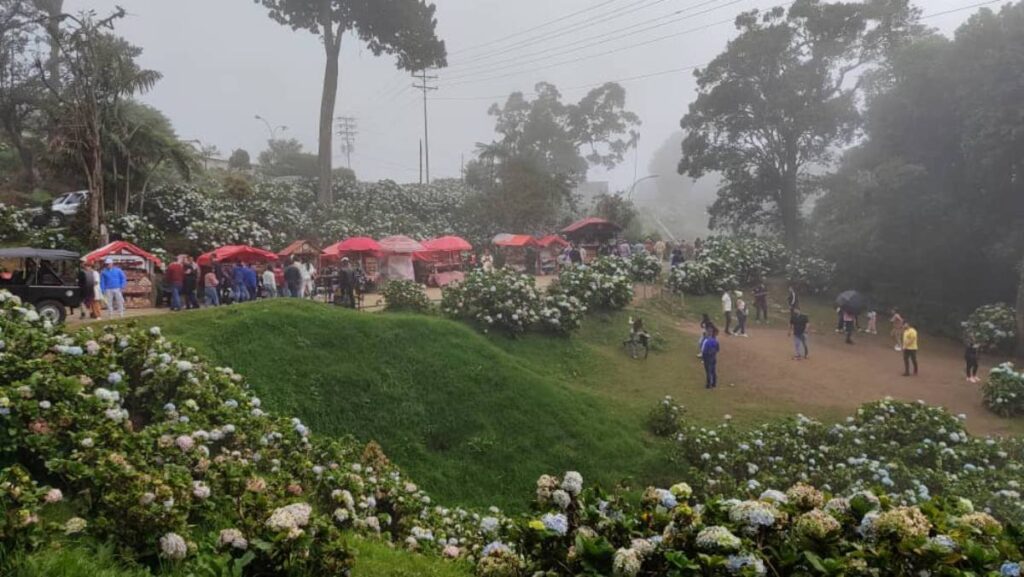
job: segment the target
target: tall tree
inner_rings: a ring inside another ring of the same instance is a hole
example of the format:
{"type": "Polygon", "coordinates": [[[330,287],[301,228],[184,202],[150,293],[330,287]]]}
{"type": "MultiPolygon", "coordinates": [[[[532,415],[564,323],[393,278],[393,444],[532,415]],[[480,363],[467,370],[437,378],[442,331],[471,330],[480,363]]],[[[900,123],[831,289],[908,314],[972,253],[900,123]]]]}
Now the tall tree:
{"type": "Polygon", "coordinates": [[[711,212],[713,227],[739,222],[749,226],[764,225],[782,230],[787,246],[796,247],[800,234],[800,209],[812,181],[808,168],[831,165],[836,147],[850,142],[858,125],[858,99],[870,75],[862,73],[902,39],[917,32],[917,11],[905,0],[871,0],[855,3],[826,3],[819,0],[796,0],[789,8],[745,12],[735,20],[740,34],[709,65],[695,71],[699,94],[680,123],[686,134],[678,170],[695,178],[714,172],[720,173],[723,180],[711,212]]]}
{"type": "Polygon", "coordinates": [[[45,26],[48,36],[50,51],[46,64],[50,77],[59,82],[59,72],[61,47],[60,38],[61,23],[63,19],[63,10],[64,0],[31,0],[37,9],[45,15],[45,26]]]}
{"type": "Polygon", "coordinates": [[[49,67],[39,63],[38,68],[44,83],[48,86],[57,103],[54,111],[55,131],[51,144],[55,151],[80,168],[86,179],[90,193],[89,206],[89,228],[93,235],[99,235],[105,208],[104,160],[106,128],[115,122],[119,105],[134,94],[147,91],[162,77],[158,72],[141,68],[135,60],[143,51],[111,33],[115,22],[126,14],[122,8],[100,20],[87,12],[79,16],[63,15],[63,24],[56,38],[62,56],[57,79],[50,76],[49,67]]]}
{"type": "Polygon", "coordinates": [[[244,171],[251,169],[251,160],[249,152],[244,149],[235,149],[229,158],[228,165],[231,170],[244,171]]]}
{"type": "Polygon", "coordinates": [[[330,202],[331,194],[334,114],[338,91],[341,45],[345,33],[350,32],[367,45],[375,55],[392,54],[396,56],[398,69],[411,71],[447,65],[445,45],[436,35],[435,5],[419,0],[253,0],[268,9],[271,18],[296,30],[305,30],[320,36],[324,46],[326,58],[319,123],[319,201],[330,202]]]}
{"type": "Polygon", "coordinates": [[[34,41],[42,35],[43,31],[39,25],[40,14],[28,0],[0,0],[0,132],[17,153],[22,168],[21,181],[27,190],[34,188],[37,179],[36,158],[37,149],[41,148],[39,136],[42,114],[41,110],[45,105],[45,91],[35,72],[34,61],[38,56],[34,48],[34,41]]]}

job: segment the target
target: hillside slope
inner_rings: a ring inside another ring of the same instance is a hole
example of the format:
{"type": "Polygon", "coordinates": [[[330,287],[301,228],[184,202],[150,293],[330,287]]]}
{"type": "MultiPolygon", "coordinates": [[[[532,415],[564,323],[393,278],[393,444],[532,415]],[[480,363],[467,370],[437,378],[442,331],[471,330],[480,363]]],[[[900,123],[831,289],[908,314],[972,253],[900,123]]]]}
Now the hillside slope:
{"type": "MultiPolygon", "coordinates": [[[[391,458],[444,503],[521,508],[539,474],[574,469],[609,486],[630,475],[646,481],[665,476],[670,466],[659,443],[643,435],[642,414],[570,385],[558,370],[544,371],[535,364],[522,362],[483,336],[458,323],[420,316],[367,315],[290,299],[142,320],[163,327],[164,333],[245,374],[266,403],[277,413],[298,415],[319,434],[352,435],[363,441],[378,440],[391,458]]],[[[567,357],[581,354],[581,348],[566,339],[544,338],[549,353],[560,348],[567,357]]]]}

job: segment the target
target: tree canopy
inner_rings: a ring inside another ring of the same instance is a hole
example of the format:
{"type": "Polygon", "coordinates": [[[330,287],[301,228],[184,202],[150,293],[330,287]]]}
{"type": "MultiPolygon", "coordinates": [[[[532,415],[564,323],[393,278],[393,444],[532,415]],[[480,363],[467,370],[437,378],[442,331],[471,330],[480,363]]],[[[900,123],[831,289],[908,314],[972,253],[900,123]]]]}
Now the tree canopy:
{"type": "Polygon", "coordinates": [[[796,0],[789,8],[745,12],[735,20],[740,33],[713,62],[695,72],[699,94],[680,123],[686,134],[678,170],[695,178],[716,172],[723,176],[718,198],[711,210],[711,227],[768,227],[782,232],[788,245],[795,246],[800,234],[800,207],[813,186],[812,168],[829,166],[837,147],[850,143],[860,122],[857,106],[863,84],[871,77],[864,69],[916,31],[916,12],[906,0],[877,0],[861,3],[826,3],[819,0],[796,0]]]}

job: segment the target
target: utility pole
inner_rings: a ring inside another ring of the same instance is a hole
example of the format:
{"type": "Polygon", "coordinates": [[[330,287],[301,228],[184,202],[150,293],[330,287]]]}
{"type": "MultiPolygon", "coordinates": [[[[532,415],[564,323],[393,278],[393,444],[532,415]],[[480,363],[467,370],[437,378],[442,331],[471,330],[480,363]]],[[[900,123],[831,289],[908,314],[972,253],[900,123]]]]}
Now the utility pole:
{"type": "Polygon", "coordinates": [[[337,132],[340,138],[341,151],[346,155],[347,167],[351,170],[351,155],[355,150],[355,138],[358,133],[357,126],[357,118],[350,116],[340,116],[336,118],[337,132]]]}
{"type": "Polygon", "coordinates": [[[419,184],[422,185],[423,183],[423,141],[421,138],[419,141],[419,184]]]}
{"type": "Polygon", "coordinates": [[[464,153],[460,153],[460,169],[461,181],[464,185],[465,181],[465,170],[464,153]]]}
{"type": "Polygon", "coordinates": [[[423,142],[424,148],[426,183],[430,184],[430,166],[429,143],[428,118],[427,97],[428,91],[438,90],[437,86],[430,86],[430,82],[437,79],[437,76],[427,76],[427,69],[423,69],[418,76],[413,73],[413,77],[419,80],[420,84],[412,84],[413,88],[422,90],[423,96],[424,126],[424,137],[423,142]]]}

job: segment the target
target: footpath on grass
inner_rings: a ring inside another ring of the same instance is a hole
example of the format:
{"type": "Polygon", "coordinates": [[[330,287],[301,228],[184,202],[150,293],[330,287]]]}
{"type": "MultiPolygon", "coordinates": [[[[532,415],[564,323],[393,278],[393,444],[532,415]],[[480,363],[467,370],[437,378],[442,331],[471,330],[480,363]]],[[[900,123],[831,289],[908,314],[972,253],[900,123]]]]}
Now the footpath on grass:
{"type": "MultiPolygon", "coordinates": [[[[845,344],[843,337],[820,323],[808,334],[810,359],[794,361],[792,342],[783,321],[773,319],[773,326],[753,324],[748,331],[751,337],[721,336],[722,350],[719,361],[720,384],[742,388],[750,396],[774,403],[780,400],[828,411],[835,410],[848,414],[864,403],[887,397],[909,401],[922,400],[931,405],[944,407],[955,415],[966,414],[966,427],[973,434],[1019,434],[1024,432],[1024,423],[995,416],[982,405],[981,384],[968,383],[965,379],[961,348],[957,343],[944,339],[922,336],[918,360],[921,369],[917,377],[903,377],[903,355],[893,349],[887,328],[878,335],[856,334],[853,345],[845,344]]],[[[677,328],[695,340],[701,329],[693,321],[681,321],[677,328]]],[[[985,376],[994,359],[983,359],[980,374],[985,376]]],[[[700,360],[692,358],[695,369],[700,369],[700,360]]]]}

